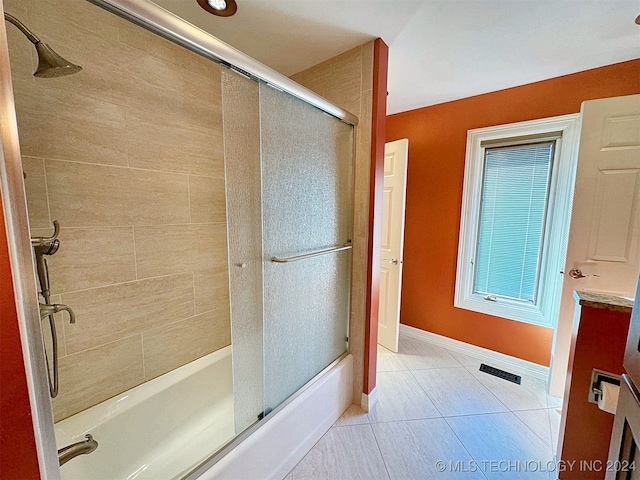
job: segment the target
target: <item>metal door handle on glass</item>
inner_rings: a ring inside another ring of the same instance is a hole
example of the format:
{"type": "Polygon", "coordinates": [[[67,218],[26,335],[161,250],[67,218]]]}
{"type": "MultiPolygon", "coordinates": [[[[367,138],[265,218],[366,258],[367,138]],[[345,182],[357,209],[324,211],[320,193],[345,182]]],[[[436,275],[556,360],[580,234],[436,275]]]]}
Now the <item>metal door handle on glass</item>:
{"type": "MultiPolygon", "coordinates": [[[[46,359],[50,393],[52,398],[56,397],[58,393],[58,345],[54,314],[61,311],[66,311],[69,315],[71,324],[75,323],[75,316],[72,310],[68,306],[60,304],[51,304],[50,299],[50,289],[48,268],[45,256],[53,255],[57,252],[60,245],[58,237],[60,229],[58,221],[53,221],[54,231],[53,236],[47,237],[31,237],[31,242],[34,252],[37,275],[40,286],[40,292],[45,302],[39,304],[40,316],[40,320],[48,318],[52,339],[52,360],[51,365],[47,357],[46,359]]],[[[45,358],[47,355],[45,350],[45,358]]]]}

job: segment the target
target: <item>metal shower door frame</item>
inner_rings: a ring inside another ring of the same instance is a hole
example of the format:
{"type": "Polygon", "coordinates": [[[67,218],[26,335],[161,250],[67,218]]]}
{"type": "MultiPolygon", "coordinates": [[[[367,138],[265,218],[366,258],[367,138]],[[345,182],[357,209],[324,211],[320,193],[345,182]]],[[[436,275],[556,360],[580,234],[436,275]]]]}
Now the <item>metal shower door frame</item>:
{"type": "Polygon", "coordinates": [[[286,92],[350,125],[357,126],[358,122],[357,116],[333,104],[319,95],[211,35],[170,12],[147,0],[86,0],[128,20],[194,52],[217,63],[221,63],[241,73],[261,80],[281,91],[286,92]]]}

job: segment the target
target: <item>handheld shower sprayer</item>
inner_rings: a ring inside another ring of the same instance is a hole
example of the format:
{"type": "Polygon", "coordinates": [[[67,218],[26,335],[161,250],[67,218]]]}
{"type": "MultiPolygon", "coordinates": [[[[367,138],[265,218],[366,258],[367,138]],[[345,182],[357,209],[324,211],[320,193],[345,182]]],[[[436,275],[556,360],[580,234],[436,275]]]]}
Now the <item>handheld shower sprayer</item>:
{"type": "Polygon", "coordinates": [[[49,366],[49,361],[45,350],[45,357],[49,379],[49,384],[50,394],[53,399],[58,395],[58,345],[54,314],[61,311],[66,311],[69,315],[70,323],[75,323],[75,314],[68,306],[60,304],[50,304],[50,292],[49,277],[47,263],[44,257],[55,254],[58,250],[60,246],[60,241],[58,237],[60,230],[58,221],[53,221],[54,231],[52,236],[48,237],[31,237],[31,244],[34,251],[37,274],[40,285],[40,292],[45,302],[39,304],[40,314],[40,320],[47,318],[49,323],[52,340],[52,367],[49,366]]]}
{"type": "Polygon", "coordinates": [[[31,244],[34,250],[38,281],[39,279],[41,293],[46,303],[50,303],[50,291],[48,270],[44,256],[52,255],[56,253],[60,245],[60,242],[58,238],[60,228],[57,220],[53,222],[54,228],[54,232],[52,236],[48,237],[31,237],[31,244]]]}

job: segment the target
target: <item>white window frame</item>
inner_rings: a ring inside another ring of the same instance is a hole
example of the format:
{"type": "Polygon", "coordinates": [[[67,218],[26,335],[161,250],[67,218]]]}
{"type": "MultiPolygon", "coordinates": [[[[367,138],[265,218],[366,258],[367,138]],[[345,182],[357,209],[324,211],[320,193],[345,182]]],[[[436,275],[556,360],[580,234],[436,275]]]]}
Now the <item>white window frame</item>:
{"type": "Polygon", "coordinates": [[[468,130],[467,137],[463,195],[461,216],[454,306],[460,308],[504,318],[547,327],[556,327],[564,277],[561,273],[565,264],[578,153],[581,118],[580,113],[497,126],[468,130]],[[485,149],[497,145],[525,143],[534,139],[539,140],[557,137],[552,167],[547,214],[544,231],[540,266],[537,303],[531,304],[525,302],[493,297],[489,301],[487,295],[474,293],[474,266],[477,247],[485,156],[485,149]]]}

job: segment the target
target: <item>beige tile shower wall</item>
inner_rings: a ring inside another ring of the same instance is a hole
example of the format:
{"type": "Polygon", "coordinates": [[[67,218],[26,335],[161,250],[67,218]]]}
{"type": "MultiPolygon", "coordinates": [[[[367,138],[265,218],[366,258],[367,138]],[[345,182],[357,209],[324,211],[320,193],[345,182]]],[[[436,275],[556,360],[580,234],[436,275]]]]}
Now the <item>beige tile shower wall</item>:
{"type": "Polygon", "coordinates": [[[350,326],[350,350],[354,357],[354,402],[359,403],[363,390],[365,311],[368,240],[369,190],[373,85],[373,54],[374,42],[371,41],[294,75],[292,79],[321,95],[337,105],[358,116],[359,122],[356,130],[355,187],[352,291],[350,326]]]}
{"type": "MultiPolygon", "coordinates": [[[[8,31],[30,223],[33,235],[50,235],[52,220],[60,220],[60,250],[48,259],[53,300],[70,305],[78,317],[72,326],[65,313],[56,315],[60,352],[60,392],[53,404],[57,421],[229,344],[230,332],[220,72],[220,67],[101,9],[84,0],[4,0],[4,6],[65,57],[84,66],[78,75],[51,79],[33,78],[36,62],[33,46],[11,25],[8,31]]],[[[49,327],[45,321],[43,327],[50,359],[49,327]]]]}

